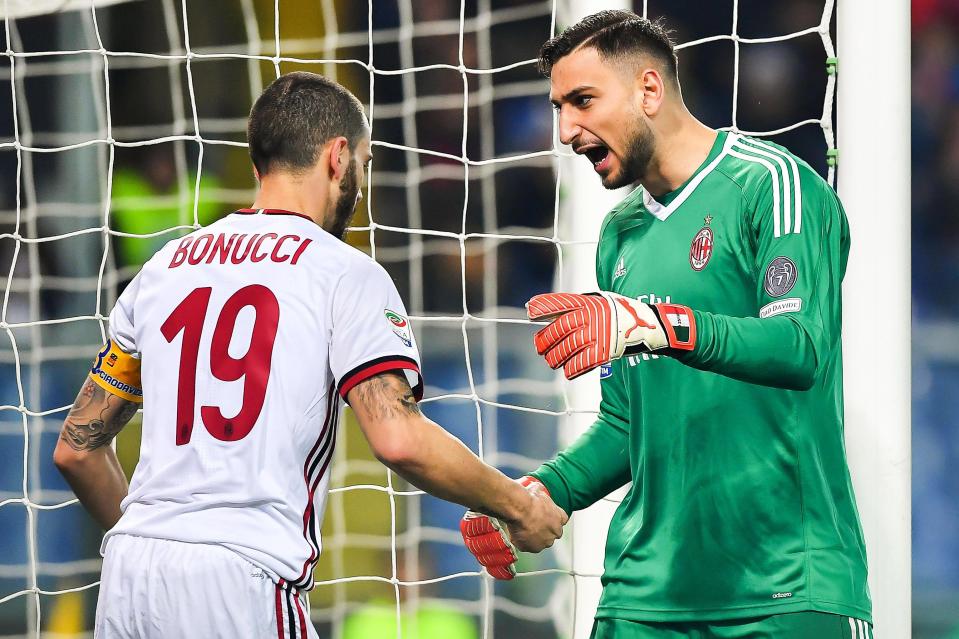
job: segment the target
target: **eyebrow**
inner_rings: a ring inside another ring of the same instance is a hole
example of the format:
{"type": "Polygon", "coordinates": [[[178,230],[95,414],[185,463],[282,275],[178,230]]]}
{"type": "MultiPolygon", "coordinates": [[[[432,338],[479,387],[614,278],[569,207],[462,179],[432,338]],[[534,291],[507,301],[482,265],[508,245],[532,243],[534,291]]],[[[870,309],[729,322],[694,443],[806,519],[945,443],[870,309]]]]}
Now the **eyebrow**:
{"type": "Polygon", "coordinates": [[[558,100],[550,99],[550,101],[554,106],[558,106],[565,102],[567,102],[584,92],[594,90],[594,87],[587,85],[582,85],[573,89],[562,96],[558,100]]]}

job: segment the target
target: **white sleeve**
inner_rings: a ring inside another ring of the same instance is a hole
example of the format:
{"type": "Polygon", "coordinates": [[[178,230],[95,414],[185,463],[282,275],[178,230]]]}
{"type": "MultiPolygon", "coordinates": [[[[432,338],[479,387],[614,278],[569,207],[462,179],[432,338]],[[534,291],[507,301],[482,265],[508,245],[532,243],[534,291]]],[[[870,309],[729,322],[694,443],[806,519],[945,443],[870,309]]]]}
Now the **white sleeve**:
{"type": "Polygon", "coordinates": [[[350,269],[343,277],[334,291],[331,303],[332,313],[332,334],[330,346],[330,366],[337,383],[338,392],[345,399],[348,392],[360,382],[373,376],[388,371],[404,372],[417,400],[422,399],[423,383],[420,371],[420,360],[413,333],[404,305],[390,277],[380,265],[370,260],[364,260],[350,269]]]}
{"type": "Polygon", "coordinates": [[[124,352],[132,354],[136,357],[140,356],[136,343],[134,324],[134,306],[139,290],[142,271],[140,271],[122,292],[109,316],[109,324],[108,335],[124,352]]]}

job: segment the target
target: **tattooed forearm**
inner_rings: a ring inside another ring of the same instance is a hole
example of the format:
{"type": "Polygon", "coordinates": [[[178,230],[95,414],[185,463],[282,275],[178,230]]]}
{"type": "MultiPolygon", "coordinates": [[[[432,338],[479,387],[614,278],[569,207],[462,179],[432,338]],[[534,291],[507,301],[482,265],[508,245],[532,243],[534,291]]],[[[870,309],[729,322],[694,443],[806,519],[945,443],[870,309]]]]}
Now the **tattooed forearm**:
{"type": "Polygon", "coordinates": [[[373,419],[387,419],[399,416],[406,416],[419,415],[421,411],[416,401],[412,390],[404,378],[394,373],[386,373],[369,378],[361,383],[355,388],[360,398],[373,419]]]}
{"type": "Polygon", "coordinates": [[[121,398],[108,392],[88,378],[80,392],[64,423],[60,438],[76,451],[93,450],[108,444],[127,423],[137,411],[139,404],[121,398]]]}

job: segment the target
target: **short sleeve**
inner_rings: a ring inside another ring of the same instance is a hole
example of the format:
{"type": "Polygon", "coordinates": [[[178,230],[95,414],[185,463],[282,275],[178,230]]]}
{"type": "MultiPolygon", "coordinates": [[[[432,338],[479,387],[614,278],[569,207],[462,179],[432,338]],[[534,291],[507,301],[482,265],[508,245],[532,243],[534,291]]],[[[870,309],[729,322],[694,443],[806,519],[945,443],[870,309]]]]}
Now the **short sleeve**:
{"type": "Polygon", "coordinates": [[[109,316],[109,337],[125,352],[140,357],[135,337],[134,308],[140,285],[142,272],[141,270],[127,286],[121,294],[109,316]]]}
{"type": "Polygon", "coordinates": [[[423,383],[420,371],[420,359],[413,332],[405,307],[390,277],[382,267],[371,260],[366,260],[354,266],[342,277],[334,292],[332,302],[332,333],[330,345],[330,365],[337,383],[338,392],[345,400],[349,391],[361,382],[375,375],[389,371],[404,372],[417,400],[423,396],[423,383]]]}

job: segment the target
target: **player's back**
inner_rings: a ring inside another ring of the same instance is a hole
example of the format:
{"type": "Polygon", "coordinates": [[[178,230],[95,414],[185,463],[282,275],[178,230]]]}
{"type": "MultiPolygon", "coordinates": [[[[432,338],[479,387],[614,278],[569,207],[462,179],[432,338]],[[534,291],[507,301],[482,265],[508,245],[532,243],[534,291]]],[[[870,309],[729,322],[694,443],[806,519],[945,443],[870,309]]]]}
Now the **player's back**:
{"type": "MultiPolygon", "coordinates": [[[[181,239],[170,242],[151,259],[121,297],[111,319],[111,333],[126,347],[134,346],[141,357],[144,406],[141,454],[119,524],[111,532],[226,546],[297,586],[310,587],[312,564],[319,555],[319,526],[324,506],[334,442],[337,402],[330,357],[333,338],[333,298],[338,286],[348,286],[348,274],[379,267],[366,256],[329,235],[307,217],[295,213],[238,211],[181,239]]],[[[339,345],[343,359],[349,360],[349,345],[339,345]]]]}

